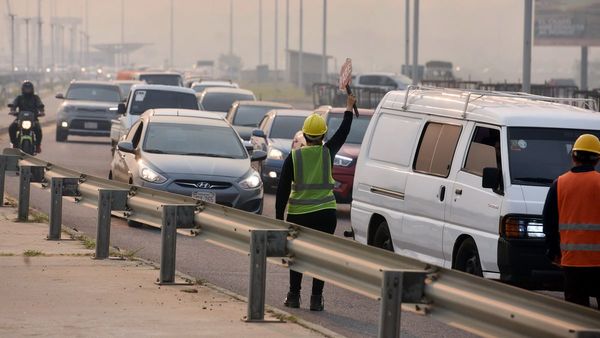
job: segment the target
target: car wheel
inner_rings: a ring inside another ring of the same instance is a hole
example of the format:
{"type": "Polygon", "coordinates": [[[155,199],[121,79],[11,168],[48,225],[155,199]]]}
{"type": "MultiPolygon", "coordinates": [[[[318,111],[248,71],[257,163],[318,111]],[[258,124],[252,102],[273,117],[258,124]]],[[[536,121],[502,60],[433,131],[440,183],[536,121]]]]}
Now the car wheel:
{"type": "Polygon", "coordinates": [[[455,269],[461,271],[474,275],[482,277],[483,276],[482,269],[478,252],[476,244],[472,238],[468,238],[463,241],[458,250],[456,255],[455,264],[455,269]]]}
{"type": "Polygon", "coordinates": [[[62,130],[58,128],[57,127],[56,134],[56,141],[59,142],[66,142],[68,137],[68,131],[62,130]]]}
{"type": "Polygon", "coordinates": [[[111,180],[113,180],[113,176],[112,171],[109,171],[108,179],[111,180]]]}
{"type": "Polygon", "coordinates": [[[389,251],[394,252],[393,244],[389,230],[388,225],[386,221],[382,221],[378,227],[373,239],[373,246],[389,251]]]}

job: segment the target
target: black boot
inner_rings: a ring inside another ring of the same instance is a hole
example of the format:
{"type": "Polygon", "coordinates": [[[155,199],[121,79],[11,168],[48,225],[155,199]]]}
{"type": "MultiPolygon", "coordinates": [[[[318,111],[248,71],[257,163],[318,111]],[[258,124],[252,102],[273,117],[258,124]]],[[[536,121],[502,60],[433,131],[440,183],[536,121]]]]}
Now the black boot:
{"type": "Polygon", "coordinates": [[[324,303],[323,296],[321,295],[311,295],[310,308],[311,311],[323,311],[324,309],[324,303]]]}
{"type": "Polygon", "coordinates": [[[288,292],[287,296],[284,302],[284,304],[286,307],[295,308],[299,308],[300,306],[300,294],[296,294],[291,292],[288,292]]]}

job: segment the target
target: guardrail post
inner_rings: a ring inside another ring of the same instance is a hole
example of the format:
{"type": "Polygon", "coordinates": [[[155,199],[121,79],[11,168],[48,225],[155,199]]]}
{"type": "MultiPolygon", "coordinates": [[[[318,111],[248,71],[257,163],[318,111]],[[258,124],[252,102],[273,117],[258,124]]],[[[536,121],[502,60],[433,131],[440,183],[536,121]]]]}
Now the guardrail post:
{"type": "Polygon", "coordinates": [[[112,210],[125,210],[127,206],[127,199],[129,191],[127,190],[121,190],[99,189],[98,216],[97,234],[96,238],[95,259],[105,259],[109,257],[110,236],[111,216],[112,210]]]}
{"type": "Polygon", "coordinates": [[[251,230],[250,257],[250,272],[248,292],[248,303],[246,321],[251,322],[259,322],[264,321],[265,300],[266,280],[267,257],[284,257],[287,253],[286,249],[288,232],[287,230],[251,230]]]}
{"type": "Polygon", "coordinates": [[[195,205],[163,205],[163,215],[161,233],[161,252],[159,285],[170,285],[177,284],[175,281],[176,254],[176,248],[177,228],[192,228],[194,225],[194,218],[196,207],[195,205]]]}
{"type": "Polygon", "coordinates": [[[40,183],[44,181],[44,173],[45,167],[41,166],[34,166],[26,165],[20,167],[20,181],[19,190],[18,213],[18,220],[24,222],[28,220],[29,213],[30,191],[30,183],[40,183]]]}
{"type": "Polygon", "coordinates": [[[7,171],[11,171],[16,172],[19,170],[18,163],[19,157],[11,155],[0,155],[0,206],[4,206],[5,184],[5,176],[7,171]]]}
{"type": "Polygon", "coordinates": [[[420,271],[382,271],[383,275],[381,294],[380,317],[378,338],[400,337],[401,323],[401,308],[402,302],[411,303],[421,303],[424,293],[426,272],[420,271]]]}
{"type": "Polygon", "coordinates": [[[48,240],[61,240],[62,215],[62,200],[63,196],[78,196],[79,194],[78,190],[79,178],[67,178],[53,177],[51,180],[51,204],[49,222],[49,233],[47,237],[48,240]]]}

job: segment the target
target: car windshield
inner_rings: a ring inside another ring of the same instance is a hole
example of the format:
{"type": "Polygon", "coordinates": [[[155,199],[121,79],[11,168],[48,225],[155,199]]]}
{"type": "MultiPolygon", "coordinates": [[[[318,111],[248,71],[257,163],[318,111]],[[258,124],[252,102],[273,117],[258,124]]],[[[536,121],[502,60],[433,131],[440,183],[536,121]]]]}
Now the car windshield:
{"type": "Polygon", "coordinates": [[[230,109],[232,104],[236,101],[251,100],[251,101],[255,100],[254,96],[249,94],[235,93],[206,93],[202,98],[201,104],[204,110],[211,111],[215,111],[226,112],[230,109]]]}
{"type": "Polygon", "coordinates": [[[582,134],[589,133],[600,137],[600,131],[549,128],[510,127],[508,133],[509,166],[512,184],[540,186],[550,186],[556,178],[570,169],[572,165],[570,154],[575,140],[582,134]]]}
{"type": "Polygon", "coordinates": [[[184,109],[199,110],[196,96],[192,93],[188,93],[160,90],[142,90],[140,89],[135,91],[131,100],[131,105],[130,114],[135,115],[140,115],[149,109],[170,108],[179,108],[184,109]]]}
{"type": "Polygon", "coordinates": [[[176,74],[143,74],[139,76],[140,80],[145,82],[149,84],[165,85],[176,86],[182,86],[182,79],[180,75],[176,74]]]}
{"type": "Polygon", "coordinates": [[[75,84],[70,86],[66,95],[66,99],[71,100],[85,100],[90,101],[113,102],[117,103],[121,101],[121,94],[118,86],[100,85],[75,84]]]}
{"type": "Polygon", "coordinates": [[[240,105],[235,113],[233,125],[240,126],[246,126],[257,127],[259,123],[267,112],[271,110],[277,108],[272,106],[264,106],[244,105],[240,105]]]}
{"type": "Polygon", "coordinates": [[[201,85],[196,85],[192,87],[193,90],[198,93],[201,92],[207,88],[215,88],[220,87],[218,88],[227,87],[232,87],[231,85],[221,84],[199,84],[201,85]]]}
{"type": "Polygon", "coordinates": [[[302,116],[277,116],[274,120],[271,129],[269,137],[272,138],[287,139],[291,140],[298,131],[302,129],[303,124],[306,117],[302,116]]]}
{"type": "MultiPolygon", "coordinates": [[[[362,115],[358,118],[353,120],[350,132],[346,140],[346,143],[355,144],[362,144],[363,139],[370,121],[371,120],[371,116],[362,115]]],[[[340,126],[343,120],[343,115],[339,114],[329,114],[328,121],[328,131],[325,139],[331,139],[340,126]]]]}
{"type": "Polygon", "coordinates": [[[231,127],[212,126],[191,124],[165,123],[151,123],[145,135],[143,150],[149,153],[214,157],[240,159],[247,158],[247,154],[238,136],[231,127]]]}

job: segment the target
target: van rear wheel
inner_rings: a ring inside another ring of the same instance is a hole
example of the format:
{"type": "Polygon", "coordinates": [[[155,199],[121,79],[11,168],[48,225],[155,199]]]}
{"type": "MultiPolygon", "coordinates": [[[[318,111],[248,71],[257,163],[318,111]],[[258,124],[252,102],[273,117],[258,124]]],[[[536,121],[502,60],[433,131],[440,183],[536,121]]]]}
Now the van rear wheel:
{"type": "Polygon", "coordinates": [[[481,264],[476,244],[472,238],[468,238],[463,241],[458,250],[455,263],[455,269],[474,275],[482,277],[483,276],[481,264]]]}
{"type": "Polygon", "coordinates": [[[386,221],[382,221],[379,225],[375,233],[372,244],[376,247],[389,251],[394,251],[393,244],[389,230],[388,225],[386,221]]]}

